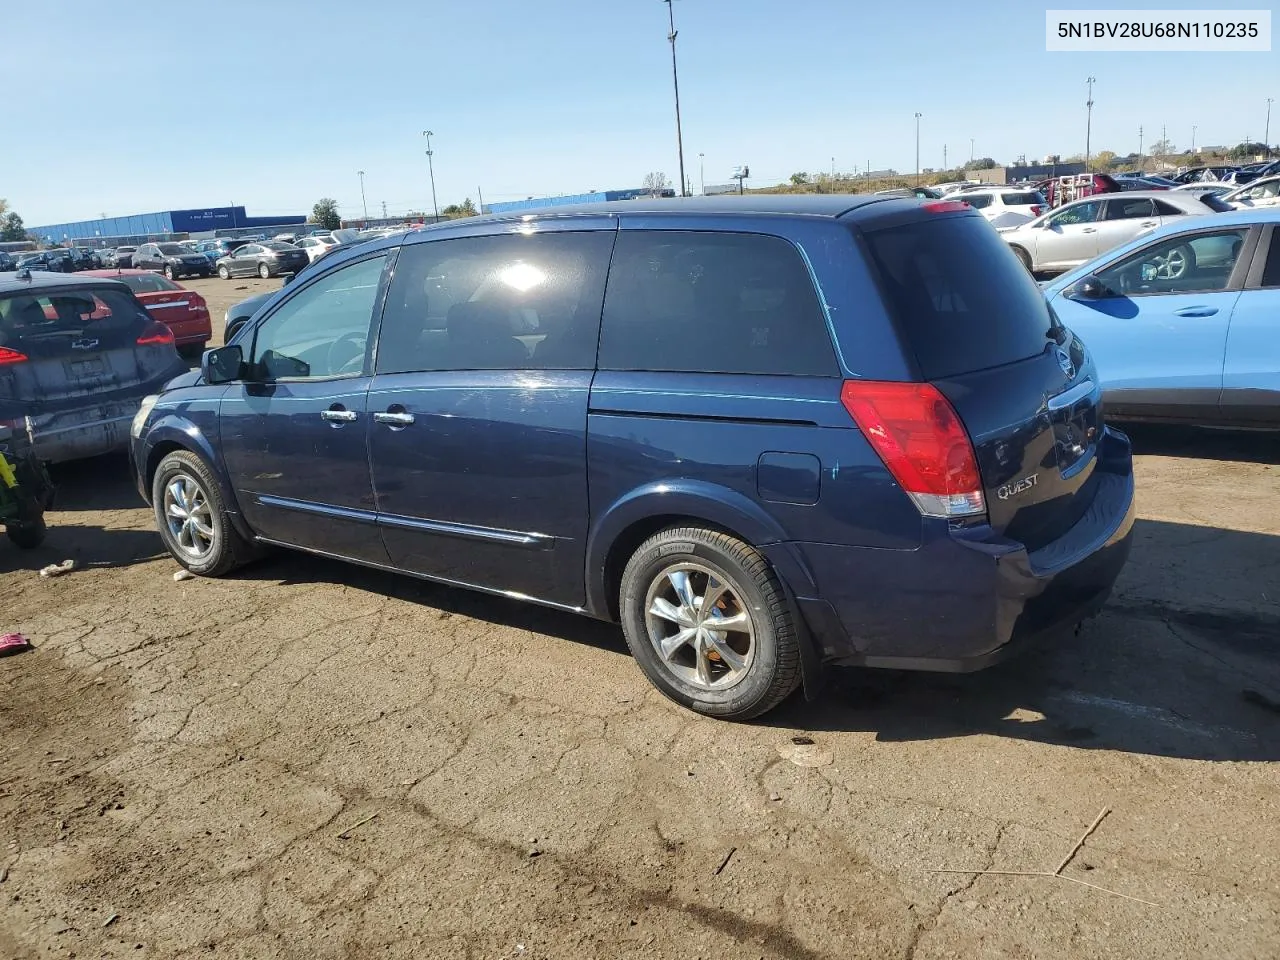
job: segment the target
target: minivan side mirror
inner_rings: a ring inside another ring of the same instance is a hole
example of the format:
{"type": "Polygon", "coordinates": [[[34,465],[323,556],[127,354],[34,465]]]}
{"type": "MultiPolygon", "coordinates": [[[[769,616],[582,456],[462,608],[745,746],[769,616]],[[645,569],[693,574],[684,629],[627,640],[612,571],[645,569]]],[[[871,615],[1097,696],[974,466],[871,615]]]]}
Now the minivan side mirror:
{"type": "Polygon", "coordinates": [[[242,348],[238,343],[206,351],[203,355],[201,363],[201,374],[206,384],[214,385],[229,383],[243,378],[244,366],[242,348]]]}
{"type": "Polygon", "coordinates": [[[1066,292],[1066,296],[1071,299],[1091,300],[1102,299],[1112,295],[1110,290],[1097,275],[1090,274],[1082,278],[1071,286],[1066,292]]]}

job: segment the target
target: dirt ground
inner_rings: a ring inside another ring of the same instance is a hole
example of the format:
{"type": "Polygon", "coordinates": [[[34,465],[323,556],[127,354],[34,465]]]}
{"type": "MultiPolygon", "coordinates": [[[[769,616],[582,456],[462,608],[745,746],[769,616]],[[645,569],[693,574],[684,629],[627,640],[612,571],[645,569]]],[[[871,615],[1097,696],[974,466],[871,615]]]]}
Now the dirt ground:
{"type": "MultiPolygon", "coordinates": [[[[610,625],[297,555],[279,554],[223,581],[178,581],[119,458],[60,468],[61,498],[46,546],[28,555],[0,541],[1,629],[26,632],[37,648],[0,663],[0,957],[274,958],[916,958],[1273,958],[1280,955],[1280,447],[1278,439],[1138,430],[1140,513],[1133,556],[1110,606],[1072,641],[978,675],[954,677],[840,671],[817,703],[795,698],[753,725],[701,719],[670,704],[648,686],[610,625]],[[1058,878],[937,872],[941,869],[1053,871],[1103,807],[1111,811],[1058,878]],[[73,557],[80,569],[60,579],[39,579],[40,566],[73,557]]],[[[227,302],[279,282],[208,282],[227,302]]]]}

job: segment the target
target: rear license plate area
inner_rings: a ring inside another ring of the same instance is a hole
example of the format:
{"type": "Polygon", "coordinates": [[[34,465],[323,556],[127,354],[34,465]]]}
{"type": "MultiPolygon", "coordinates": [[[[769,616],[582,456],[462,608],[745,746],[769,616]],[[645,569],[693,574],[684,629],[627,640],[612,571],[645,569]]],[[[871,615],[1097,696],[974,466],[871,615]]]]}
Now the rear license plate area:
{"type": "Polygon", "coordinates": [[[1055,441],[1056,456],[1061,476],[1068,478],[1083,469],[1092,458],[1099,431],[1099,407],[1100,389],[1089,380],[1049,400],[1049,408],[1055,441]]]}
{"type": "Polygon", "coordinates": [[[100,376],[105,372],[105,365],[101,358],[91,357],[83,360],[67,361],[65,365],[67,376],[72,379],[79,379],[100,376]]]}

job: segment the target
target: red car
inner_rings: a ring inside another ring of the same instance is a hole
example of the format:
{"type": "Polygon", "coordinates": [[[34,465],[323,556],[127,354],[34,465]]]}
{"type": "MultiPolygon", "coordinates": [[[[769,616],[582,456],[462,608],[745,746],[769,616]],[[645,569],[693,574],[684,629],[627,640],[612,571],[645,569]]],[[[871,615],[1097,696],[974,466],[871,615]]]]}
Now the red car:
{"type": "Polygon", "coordinates": [[[94,271],[85,271],[85,275],[119,280],[129,286],[153,319],[163,322],[173,333],[178,349],[190,348],[204,349],[212,334],[210,316],[206,302],[199,294],[183,287],[159,274],[144,270],[126,269],[106,269],[94,271]]]}

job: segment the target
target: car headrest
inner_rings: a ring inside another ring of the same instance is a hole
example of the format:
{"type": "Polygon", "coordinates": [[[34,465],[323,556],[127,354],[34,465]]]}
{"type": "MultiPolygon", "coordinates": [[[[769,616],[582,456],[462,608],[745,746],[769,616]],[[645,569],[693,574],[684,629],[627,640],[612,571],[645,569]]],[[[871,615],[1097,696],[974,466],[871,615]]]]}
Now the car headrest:
{"type": "Polygon", "coordinates": [[[451,306],[447,318],[447,329],[450,340],[461,342],[480,342],[512,338],[512,331],[509,319],[504,311],[484,302],[467,301],[451,306]]]}

